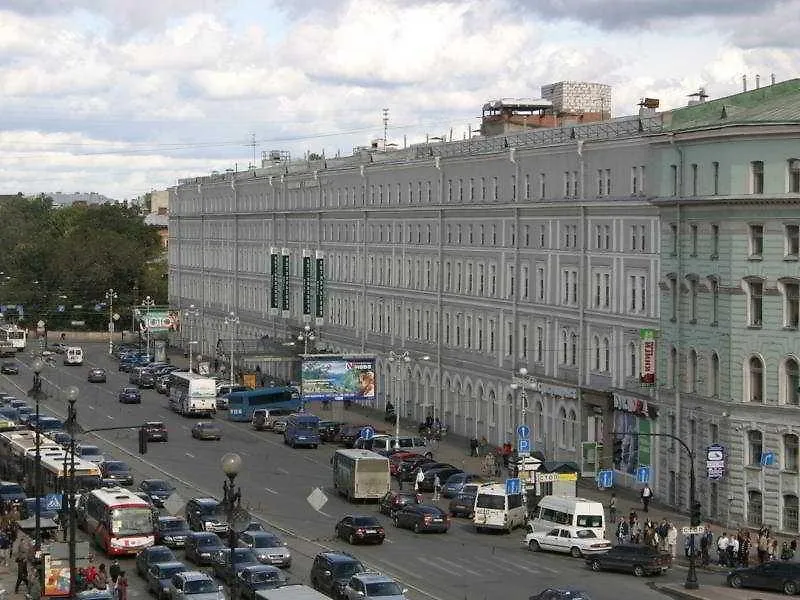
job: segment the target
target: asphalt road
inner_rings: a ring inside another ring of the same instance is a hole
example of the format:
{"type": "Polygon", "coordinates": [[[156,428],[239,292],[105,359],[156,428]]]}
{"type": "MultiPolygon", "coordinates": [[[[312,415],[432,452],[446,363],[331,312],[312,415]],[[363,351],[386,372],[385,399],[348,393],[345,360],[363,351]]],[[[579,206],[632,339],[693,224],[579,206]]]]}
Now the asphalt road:
{"type": "MultiPolygon", "coordinates": [[[[42,374],[49,399],[42,403],[42,411],[65,417],[66,404],[60,391],[75,384],[80,390],[77,406],[79,423],[84,429],[136,425],[148,420],[165,421],[170,433],[169,443],[149,443],[147,455],[139,456],[135,430],[83,434],[83,438],[131,464],[137,482],[146,477],[171,478],[183,500],[199,495],[221,497],[223,478],[219,460],[225,452],[235,451],[243,457],[243,469],[236,481],[241,486],[243,501],[255,517],[283,535],[295,555],[290,572],[292,582],[307,583],[313,555],[324,549],[342,549],[357,555],[370,568],[393,576],[409,589],[408,597],[420,600],[477,600],[502,597],[507,600],[522,600],[548,586],[570,586],[588,590],[596,600],[619,600],[622,594],[634,594],[638,600],[647,600],[664,597],[647,586],[647,579],[637,579],[630,575],[589,572],[581,560],[554,554],[531,554],[519,546],[523,533],[519,530],[509,535],[476,534],[466,520],[455,520],[449,534],[418,534],[393,528],[386,517],[380,517],[387,529],[387,540],[383,546],[352,547],[331,537],[335,521],[346,513],[377,513],[376,506],[352,506],[332,493],[329,460],[335,448],[326,444],[316,450],[288,448],[278,435],[254,431],[247,425],[225,421],[226,412],[218,413],[217,420],[223,427],[222,442],[192,440],[189,430],[194,422],[169,411],[166,396],[144,389],[142,405],[121,405],[117,400],[117,390],[128,381],[128,374],[117,372],[117,364],[107,353],[107,344],[83,344],[85,359],[84,367],[64,367],[58,355],[55,367],[46,367],[42,374]],[[90,366],[107,368],[108,384],[88,384],[85,377],[90,366]],[[318,513],[305,500],[317,486],[327,493],[328,501],[318,513]]],[[[19,357],[23,365],[19,376],[1,376],[0,389],[23,398],[32,381],[30,352],[19,357]]],[[[678,567],[658,580],[679,582],[685,578],[685,571],[678,567]]],[[[131,576],[130,596],[145,596],[141,581],[131,576]]],[[[718,584],[720,575],[700,573],[701,583],[718,584]]],[[[135,571],[128,560],[129,574],[135,571]]]]}

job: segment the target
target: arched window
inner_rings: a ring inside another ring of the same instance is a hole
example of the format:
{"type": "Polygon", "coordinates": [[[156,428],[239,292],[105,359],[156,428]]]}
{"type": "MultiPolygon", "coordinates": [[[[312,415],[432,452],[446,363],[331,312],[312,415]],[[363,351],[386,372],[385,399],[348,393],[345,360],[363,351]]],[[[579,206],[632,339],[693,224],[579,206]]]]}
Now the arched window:
{"type": "Polygon", "coordinates": [[[563,448],[567,446],[567,425],[566,412],[563,406],[559,411],[559,446],[563,448]]]}
{"type": "Polygon", "coordinates": [[[603,371],[607,373],[610,372],[610,343],[609,338],[603,338],[603,371]]]}
{"type": "Polygon", "coordinates": [[[688,352],[687,363],[687,391],[692,392],[696,392],[698,357],[696,350],[693,348],[688,352]]]}
{"type": "Polygon", "coordinates": [[[594,358],[594,371],[600,371],[601,357],[600,341],[598,336],[594,336],[593,340],[594,358]]]}
{"type": "Polygon", "coordinates": [[[762,360],[757,356],[753,356],[748,359],[745,376],[745,380],[747,384],[745,387],[745,392],[747,396],[744,400],[756,403],[764,403],[763,389],[764,383],[764,370],[762,360]]]}
{"type": "Polygon", "coordinates": [[[667,361],[667,377],[668,385],[674,388],[676,380],[677,372],[677,351],[674,346],[670,348],[667,361]]]}
{"type": "Polygon", "coordinates": [[[756,466],[760,465],[762,452],[763,452],[763,435],[761,431],[757,430],[749,430],[747,434],[747,440],[748,446],[747,451],[748,465],[752,466],[756,466]]]}
{"type": "Polygon", "coordinates": [[[799,449],[798,444],[798,436],[795,434],[786,434],[782,435],[783,447],[782,455],[783,459],[783,470],[789,472],[798,472],[798,465],[800,457],[798,454],[799,449]]]}
{"type": "Polygon", "coordinates": [[[762,493],[757,490],[748,490],[747,519],[748,525],[754,527],[758,527],[762,525],[763,500],[762,493]]]}
{"type": "Polygon", "coordinates": [[[710,359],[709,370],[709,387],[708,392],[711,397],[719,397],[720,364],[719,355],[714,351],[712,351],[710,359]]]}
{"type": "Polygon", "coordinates": [[[562,340],[562,364],[568,364],[569,347],[568,331],[562,330],[561,336],[562,340]]]}
{"type": "Polygon", "coordinates": [[[783,495],[783,508],[782,529],[789,532],[798,533],[800,522],[799,524],[798,513],[800,506],[797,496],[792,494],[783,495]]]}
{"type": "Polygon", "coordinates": [[[800,364],[796,358],[792,357],[787,357],[783,362],[781,366],[781,380],[779,388],[781,403],[784,404],[796,406],[800,404],[800,369],[800,364]]]}
{"type": "Polygon", "coordinates": [[[575,448],[579,437],[577,426],[577,418],[576,414],[574,410],[570,410],[568,415],[569,429],[569,448],[575,448]]]}

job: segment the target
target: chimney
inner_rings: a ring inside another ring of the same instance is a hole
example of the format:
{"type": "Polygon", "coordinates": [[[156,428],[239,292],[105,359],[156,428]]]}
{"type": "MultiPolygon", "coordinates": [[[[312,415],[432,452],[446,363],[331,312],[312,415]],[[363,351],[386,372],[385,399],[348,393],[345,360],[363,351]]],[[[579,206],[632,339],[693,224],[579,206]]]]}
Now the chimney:
{"type": "Polygon", "coordinates": [[[747,78],[746,74],[742,76],[742,90],[743,92],[747,92],[747,78]]]}
{"type": "Polygon", "coordinates": [[[776,77],[774,73],[771,73],[771,85],[775,85],[776,81],[776,77]]]}
{"type": "Polygon", "coordinates": [[[756,77],[756,89],[759,89],[760,87],[760,75],[757,74],[756,77]]]}

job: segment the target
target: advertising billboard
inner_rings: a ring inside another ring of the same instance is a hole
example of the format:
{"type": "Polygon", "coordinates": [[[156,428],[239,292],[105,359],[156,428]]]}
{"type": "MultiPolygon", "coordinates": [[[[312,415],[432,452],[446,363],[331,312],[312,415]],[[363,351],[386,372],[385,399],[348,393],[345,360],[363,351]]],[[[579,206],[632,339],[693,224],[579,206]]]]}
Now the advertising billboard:
{"type": "Polygon", "coordinates": [[[165,335],[169,332],[176,332],[180,330],[180,311],[162,307],[154,307],[150,308],[137,308],[135,314],[140,330],[144,333],[148,333],[155,336],[160,335],[165,335]]]}
{"type": "Polygon", "coordinates": [[[338,357],[326,355],[306,357],[302,362],[301,388],[304,401],[323,400],[374,400],[376,395],[375,358],[371,356],[344,356],[338,357]]]}

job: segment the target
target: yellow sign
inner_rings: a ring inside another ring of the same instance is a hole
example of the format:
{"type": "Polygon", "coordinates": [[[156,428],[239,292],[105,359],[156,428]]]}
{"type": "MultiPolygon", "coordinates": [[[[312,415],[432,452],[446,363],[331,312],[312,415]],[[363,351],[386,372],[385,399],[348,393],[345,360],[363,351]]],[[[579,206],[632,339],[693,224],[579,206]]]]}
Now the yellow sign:
{"type": "Polygon", "coordinates": [[[246,387],[254,390],[257,386],[257,382],[256,373],[244,373],[242,376],[242,384],[246,387]]]}
{"type": "Polygon", "coordinates": [[[540,483],[546,483],[560,481],[577,481],[578,477],[577,473],[536,473],[536,481],[540,483]]]}
{"type": "Polygon", "coordinates": [[[15,430],[17,429],[17,425],[13,421],[7,420],[0,420],[0,431],[4,431],[15,430]]]}

